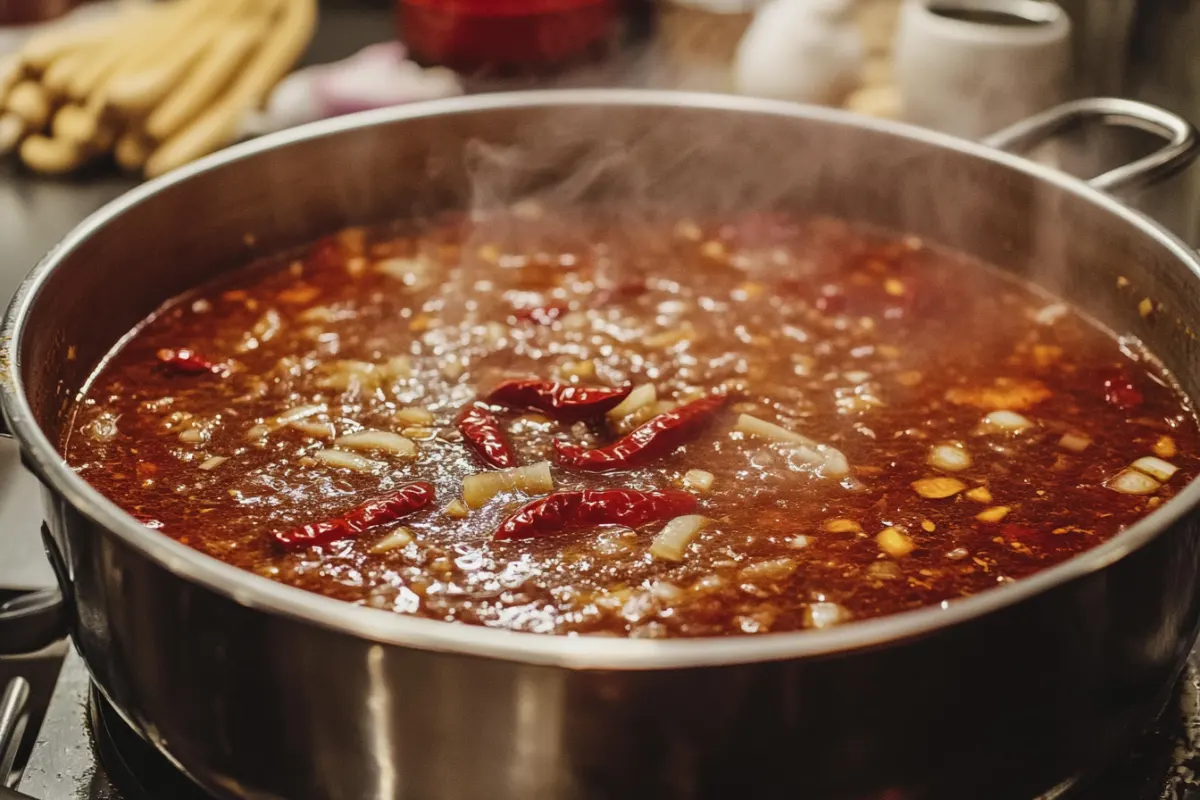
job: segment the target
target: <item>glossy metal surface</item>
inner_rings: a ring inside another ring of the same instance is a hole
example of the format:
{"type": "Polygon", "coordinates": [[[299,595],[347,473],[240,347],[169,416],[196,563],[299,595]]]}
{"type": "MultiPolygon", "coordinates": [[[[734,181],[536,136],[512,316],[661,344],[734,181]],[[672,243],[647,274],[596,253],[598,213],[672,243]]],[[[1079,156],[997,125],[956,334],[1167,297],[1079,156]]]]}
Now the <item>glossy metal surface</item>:
{"type": "Polygon", "coordinates": [[[337,603],[228,567],[138,525],[64,467],[53,448],[68,402],[114,341],[165,298],[225,269],[349,224],[464,205],[503,206],[529,196],[639,216],[719,213],[756,206],[820,211],[872,221],[965,250],[1061,292],[1114,329],[1144,338],[1194,397],[1200,397],[1199,346],[1190,331],[1200,320],[1200,263],[1181,242],[1111,198],[1051,171],[978,145],[825,110],[737,98],[614,91],[483,96],[374,113],[321,124],[239,147],[140,188],[85,222],[36,271],[13,302],[4,333],[9,370],[0,397],[29,463],[45,484],[53,547],[70,594],[74,638],[103,692],[130,721],[209,789],[234,798],[506,798],[851,796],[891,787],[913,797],[1030,795],[1052,786],[1118,746],[1160,709],[1198,628],[1197,484],[1115,539],[1054,569],[963,601],[827,631],[712,640],[640,641],[536,636],[438,623],[337,603]],[[503,176],[475,170],[462,157],[464,142],[476,139],[512,149],[503,176]],[[1164,304],[1151,319],[1136,311],[1143,296],[1164,304]],[[95,314],[98,297],[118,301],[95,314]]]}

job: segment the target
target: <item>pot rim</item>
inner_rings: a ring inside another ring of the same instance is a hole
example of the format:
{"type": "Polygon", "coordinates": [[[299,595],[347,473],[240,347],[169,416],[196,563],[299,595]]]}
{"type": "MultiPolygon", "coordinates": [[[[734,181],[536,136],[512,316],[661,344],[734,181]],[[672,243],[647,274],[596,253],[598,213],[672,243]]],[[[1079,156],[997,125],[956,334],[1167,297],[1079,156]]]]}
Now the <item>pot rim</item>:
{"type": "Polygon", "coordinates": [[[383,644],[576,669],[636,670],[705,667],[835,655],[928,635],[978,618],[1103,569],[1145,545],[1200,502],[1200,480],[1194,480],[1175,497],[1105,543],[1029,577],[966,598],[828,629],[731,637],[652,640],[526,633],[425,619],[352,604],[276,582],[210,557],[140,524],[70,469],[36,422],[26,398],[21,374],[20,349],[29,311],[51,272],[81,243],[129,209],[192,177],[268,150],[370,126],[411,119],[499,109],[618,105],[649,107],[685,107],[816,120],[841,126],[865,128],[999,163],[1092,203],[1166,248],[1199,279],[1200,259],[1188,246],[1156,222],[1077,179],[1022,158],[977,143],[895,122],[864,117],[840,110],[738,96],[637,89],[580,89],[527,91],[468,96],[363,112],[297,127],[228,148],[133,189],[87,217],[38,263],[21,285],[6,313],[0,338],[0,402],[11,431],[43,481],[83,515],[166,570],[244,606],[383,644]]]}

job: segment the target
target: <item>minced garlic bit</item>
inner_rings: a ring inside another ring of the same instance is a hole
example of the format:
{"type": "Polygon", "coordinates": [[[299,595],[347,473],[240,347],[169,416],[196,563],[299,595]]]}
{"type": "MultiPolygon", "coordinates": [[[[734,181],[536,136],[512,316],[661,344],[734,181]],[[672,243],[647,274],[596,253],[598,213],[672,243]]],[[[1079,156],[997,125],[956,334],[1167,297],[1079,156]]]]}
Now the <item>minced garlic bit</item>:
{"type": "Polygon", "coordinates": [[[1033,426],[1034,423],[1022,415],[1010,410],[997,410],[986,415],[981,422],[975,432],[984,434],[1000,432],[1019,433],[1033,426]]]}
{"type": "Polygon", "coordinates": [[[703,470],[695,469],[687,471],[683,477],[683,484],[685,488],[700,492],[707,492],[712,488],[714,481],[714,477],[712,473],[703,470]]]}
{"type": "Polygon", "coordinates": [[[969,453],[959,442],[935,445],[931,450],[928,459],[928,463],[942,470],[954,472],[969,468],[972,464],[972,459],[969,453]]]}
{"type": "Polygon", "coordinates": [[[699,241],[703,234],[702,230],[696,223],[689,219],[682,219],[674,227],[674,234],[676,238],[692,241],[699,241]]]}
{"type": "Polygon", "coordinates": [[[805,535],[798,535],[789,540],[788,546],[794,549],[803,549],[809,546],[809,538],[805,535]]]}
{"type": "Polygon", "coordinates": [[[1069,432],[1062,435],[1058,443],[1060,447],[1076,453],[1083,452],[1092,443],[1089,437],[1074,433],[1069,432]]]}
{"type": "Polygon", "coordinates": [[[831,533],[860,533],[863,529],[859,523],[850,519],[839,518],[831,520],[825,523],[824,530],[831,533]]]}
{"type": "Polygon", "coordinates": [[[377,542],[370,548],[370,552],[378,554],[404,548],[410,544],[414,538],[412,533],[407,527],[400,527],[377,542]]]}
{"type": "Polygon", "coordinates": [[[992,493],[984,486],[979,486],[971,489],[965,493],[965,497],[972,501],[984,504],[990,504],[993,500],[992,493]]]}
{"type": "Polygon", "coordinates": [[[696,338],[696,331],[691,325],[686,323],[676,328],[663,331],[644,338],[642,343],[648,347],[658,349],[668,348],[685,341],[690,341],[696,338]]]}
{"type": "Polygon", "coordinates": [[[1134,469],[1146,474],[1161,482],[1169,481],[1178,469],[1175,465],[1156,457],[1147,456],[1135,460],[1130,466],[1134,469]]]}
{"type": "Polygon", "coordinates": [[[1143,298],[1138,305],[1138,313],[1144,318],[1148,317],[1155,311],[1155,303],[1148,298],[1143,298]]]}
{"type": "Polygon", "coordinates": [[[590,359],[579,361],[568,361],[563,363],[560,368],[560,372],[563,377],[569,379],[578,379],[582,380],[587,379],[594,378],[596,374],[595,362],[590,359]]]}
{"type": "Polygon", "coordinates": [[[818,602],[809,604],[805,610],[804,619],[806,627],[818,629],[826,628],[849,621],[852,616],[848,609],[834,602],[818,602]]]}
{"type": "Polygon", "coordinates": [[[1174,439],[1167,435],[1161,435],[1156,441],[1151,449],[1154,455],[1164,459],[1174,457],[1177,453],[1177,448],[1174,439]]]}
{"type": "Polygon", "coordinates": [[[890,556],[894,558],[901,558],[907,555],[915,548],[915,544],[910,537],[897,527],[887,527],[876,536],[876,540],[881,549],[890,556]]]}
{"type": "Polygon", "coordinates": [[[998,378],[989,386],[953,387],[944,394],[947,401],[956,405],[966,405],[992,412],[1005,411],[1010,412],[1027,410],[1050,397],[1053,392],[1039,380],[1031,379],[998,378]]]}
{"type": "Polygon", "coordinates": [[[724,244],[718,240],[708,240],[700,248],[700,252],[707,257],[718,260],[724,259],[727,255],[727,250],[724,244]]]}
{"type": "Polygon", "coordinates": [[[463,482],[463,498],[468,508],[475,509],[481,507],[498,494],[502,492],[515,490],[527,494],[550,493],[554,488],[549,461],[544,461],[536,464],[503,470],[482,472],[466,477],[463,482]]]}
{"type": "Polygon", "coordinates": [[[929,532],[934,532],[936,529],[936,524],[930,520],[926,519],[921,522],[921,526],[924,531],[929,532]]]}
{"type": "Polygon", "coordinates": [[[942,499],[950,497],[966,489],[967,485],[958,479],[946,477],[936,477],[917,480],[911,484],[915,491],[921,496],[927,499],[942,499]]]}
{"type": "Polygon", "coordinates": [[[449,503],[444,509],[444,513],[451,518],[460,519],[468,517],[470,512],[466,504],[460,499],[456,498],[449,503]]]}
{"type": "Polygon", "coordinates": [[[206,471],[210,471],[216,468],[229,459],[224,456],[213,456],[203,462],[199,465],[199,469],[206,471]]]}
{"type": "Polygon", "coordinates": [[[998,522],[1004,518],[1009,513],[1011,509],[1005,506],[993,506],[978,513],[975,517],[978,521],[990,523],[998,522]]]}
{"type": "Polygon", "coordinates": [[[656,558],[671,561],[681,561],[689,545],[711,521],[702,515],[687,515],[671,519],[655,537],[649,549],[650,554],[656,558]]]}

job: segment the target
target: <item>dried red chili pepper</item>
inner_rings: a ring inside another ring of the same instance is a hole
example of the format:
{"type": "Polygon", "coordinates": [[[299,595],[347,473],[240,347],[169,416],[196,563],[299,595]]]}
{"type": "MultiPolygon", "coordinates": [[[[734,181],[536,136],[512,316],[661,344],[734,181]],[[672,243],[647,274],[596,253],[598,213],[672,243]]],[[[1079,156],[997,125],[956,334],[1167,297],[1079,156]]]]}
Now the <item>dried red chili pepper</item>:
{"type": "Polygon", "coordinates": [[[540,538],[572,531],[608,525],[635,527],[654,521],[668,519],[693,512],[697,506],[697,497],[687,492],[669,490],[648,492],[623,489],[608,489],[559,492],[529,503],[502,522],[493,538],[499,540],[540,538]]]}
{"type": "Polygon", "coordinates": [[[1118,371],[1114,371],[1104,374],[1103,383],[1105,400],[1112,405],[1124,410],[1130,410],[1141,406],[1145,400],[1142,393],[1125,373],[1118,371]]]}
{"type": "Polygon", "coordinates": [[[630,392],[633,388],[586,387],[539,380],[511,380],[502,383],[494,388],[486,399],[488,403],[537,410],[556,420],[570,422],[599,417],[618,405],[630,392]]]}
{"type": "Polygon", "coordinates": [[[458,418],[457,427],[471,446],[488,465],[503,469],[515,467],[519,464],[516,454],[495,416],[484,405],[476,403],[467,408],[458,418]]]}
{"type": "Polygon", "coordinates": [[[727,400],[724,394],[713,394],[655,417],[610,445],[595,450],[560,442],[555,443],[557,461],[561,466],[588,471],[609,471],[643,464],[669,454],[701,431],[727,400]]]}
{"type": "Polygon", "coordinates": [[[549,326],[566,312],[566,306],[557,304],[548,306],[516,309],[510,314],[517,322],[529,322],[541,326],[549,326]]]}
{"type": "Polygon", "coordinates": [[[388,494],[381,496],[353,509],[341,516],[327,520],[273,533],[273,538],[286,549],[300,549],[354,536],[367,529],[395,521],[430,504],[434,498],[434,486],[425,482],[415,482],[388,494]]]}
{"type": "Polygon", "coordinates": [[[161,365],[168,370],[183,374],[199,374],[207,372],[218,373],[222,371],[222,367],[192,350],[187,348],[181,348],[173,350],[164,348],[157,351],[157,357],[161,365]]]}

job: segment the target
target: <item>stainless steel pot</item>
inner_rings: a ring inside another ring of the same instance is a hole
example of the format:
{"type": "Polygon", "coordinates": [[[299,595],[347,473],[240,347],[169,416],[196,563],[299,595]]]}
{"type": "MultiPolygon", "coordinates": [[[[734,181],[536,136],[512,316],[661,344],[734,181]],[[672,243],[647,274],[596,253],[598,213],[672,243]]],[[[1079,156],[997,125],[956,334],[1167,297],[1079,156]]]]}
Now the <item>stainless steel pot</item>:
{"type": "MultiPolygon", "coordinates": [[[[5,320],[0,401],[28,465],[45,484],[48,552],[62,586],[71,635],[103,693],[131,724],[207,789],[222,797],[357,800],[364,798],[587,798],[864,797],[891,788],[891,797],[1027,797],[1071,778],[1119,747],[1161,709],[1200,622],[1197,483],[1118,537],[1058,567],[962,601],[823,631],[705,640],[648,641],[538,636],[435,622],[354,606],[284,586],[213,560],[137,524],[65,466],[55,448],[69,403],[114,343],[163,300],[255,256],[295,245],[345,225],[474,204],[506,204],[530,196],[617,215],[718,213],[757,206],[826,212],[901,230],[971,253],[1061,293],[1116,331],[1141,337],[1199,400],[1200,259],[1158,225],[1093,187],[989,147],[824,109],[731,97],[624,91],[486,95],[377,112],[306,127],[237,147],[137,189],[89,218],[40,264],[20,290],[5,320]],[[501,174],[462,156],[472,139],[503,148],[501,174]],[[1149,318],[1137,311],[1146,296],[1162,304],[1149,318]]],[[[1182,167],[1196,156],[1195,132],[1180,119],[1134,103],[1088,100],[1005,133],[997,143],[1026,145],[1080,114],[1154,129],[1172,140],[1160,154],[1102,177],[1109,190],[1142,184],[1182,167]]]]}

